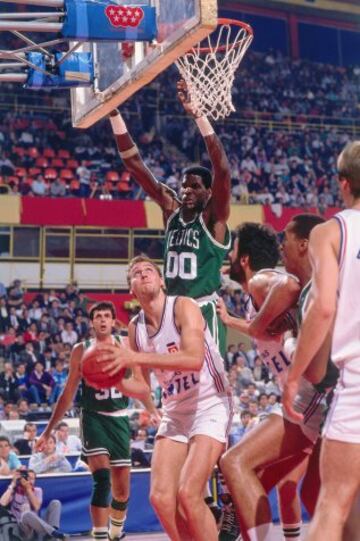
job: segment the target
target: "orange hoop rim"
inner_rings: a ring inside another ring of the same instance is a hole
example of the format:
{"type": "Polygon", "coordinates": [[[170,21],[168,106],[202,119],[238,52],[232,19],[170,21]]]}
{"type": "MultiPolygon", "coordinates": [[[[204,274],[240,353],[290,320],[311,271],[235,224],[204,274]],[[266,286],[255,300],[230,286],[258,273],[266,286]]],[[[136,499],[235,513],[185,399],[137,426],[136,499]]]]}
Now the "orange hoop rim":
{"type": "MultiPolygon", "coordinates": [[[[248,24],[242,21],[237,19],[227,18],[218,18],[217,28],[213,30],[213,32],[220,26],[225,26],[223,25],[232,26],[237,26],[245,30],[252,39],[254,34],[252,27],[248,24]]],[[[197,52],[203,54],[209,53],[212,50],[208,47],[202,47],[198,48],[195,46],[197,52]]],[[[224,44],[215,50],[215,52],[223,52],[227,50],[227,48],[224,44]]],[[[239,41],[234,43],[234,46],[237,47],[240,45],[241,41],[239,41]]],[[[210,33],[208,37],[212,35],[210,33]]]]}

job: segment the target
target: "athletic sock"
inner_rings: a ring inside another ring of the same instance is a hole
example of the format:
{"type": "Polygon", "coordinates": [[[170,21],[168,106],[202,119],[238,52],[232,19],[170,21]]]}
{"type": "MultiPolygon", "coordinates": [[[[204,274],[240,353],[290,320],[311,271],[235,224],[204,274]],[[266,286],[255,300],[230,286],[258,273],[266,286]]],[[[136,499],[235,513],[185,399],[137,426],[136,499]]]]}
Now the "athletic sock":
{"type": "Polygon", "coordinates": [[[107,541],[108,539],[108,528],[106,527],[94,527],[92,531],[92,535],[94,540],[99,541],[107,541]]]}
{"type": "Polygon", "coordinates": [[[300,541],[301,533],[301,527],[302,523],[300,521],[299,523],[293,524],[282,524],[282,527],[285,541],[300,541]]]}
{"type": "Polygon", "coordinates": [[[250,529],[247,531],[250,541],[273,541],[273,524],[271,523],[266,523],[268,524],[263,524],[250,529]]]}
{"type": "Polygon", "coordinates": [[[115,517],[110,517],[110,524],[109,535],[110,539],[112,539],[116,537],[120,537],[122,535],[125,521],[126,520],[126,516],[124,516],[123,519],[113,518],[115,517]]]}

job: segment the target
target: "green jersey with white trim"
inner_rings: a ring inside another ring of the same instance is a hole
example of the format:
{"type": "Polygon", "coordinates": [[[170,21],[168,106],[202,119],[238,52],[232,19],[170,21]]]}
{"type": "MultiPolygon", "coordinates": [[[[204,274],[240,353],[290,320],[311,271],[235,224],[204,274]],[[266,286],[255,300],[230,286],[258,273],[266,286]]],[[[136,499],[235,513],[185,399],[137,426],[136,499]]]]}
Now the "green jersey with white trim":
{"type": "Polygon", "coordinates": [[[167,293],[171,295],[180,295],[190,297],[195,299],[211,295],[220,288],[220,270],[225,256],[230,248],[231,241],[230,232],[227,228],[225,243],[221,244],[214,239],[204,223],[202,213],[198,214],[191,222],[184,222],[181,216],[181,209],[179,209],[168,219],[165,241],[164,271],[167,293]]]}
{"type": "MultiPolygon", "coordinates": [[[[80,405],[83,410],[98,412],[113,412],[125,409],[128,407],[129,401],[128,397],[123,395],[121,392],[114,387],[111,388],[98,390],[90,386],[82,378],[81,383],[81,392],[80,405]]],[[[83,344],[85,350],[93,344],[94,340],[86,340],[83,344]]],[[[114,339],[121,344],[121,337],[115,334],[114,339]]]]}
{"type": "MultiPolygon", "coordinates": [[[[321,382],[313,385],[318,392],[324,392],[329,390],[335,386],[337,382],[339,374],[339,370],[331,360],[330,358],[329,358],[325,375],[321,382]]],[[[311,282],[310,280],[304,287],[301,292],[299,297],[298,306],[298,313],[297,317],[298,321],[298,326],[300,327],[304,318],[310,300],[311,282]]]]}

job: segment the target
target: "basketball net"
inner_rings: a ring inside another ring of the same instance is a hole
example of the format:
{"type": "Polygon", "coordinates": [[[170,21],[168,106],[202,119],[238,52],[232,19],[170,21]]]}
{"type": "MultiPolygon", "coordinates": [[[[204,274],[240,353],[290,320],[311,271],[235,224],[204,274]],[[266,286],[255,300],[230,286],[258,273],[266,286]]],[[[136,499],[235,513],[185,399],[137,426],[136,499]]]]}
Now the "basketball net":
{"type": "Polygon", "coordinates": [[[194,112],[198,116],[210,116],[214,120],[223,119],[235,110],[232,100],[232,88],[235,76],[235,72],[239,66],[253,38],[253,32],[250,26],[239,21],[227,19],[219,19],[219,25],[217,31],[209,35],[203,42],[199,43],[183,56],[176,61],[179,71],[187,86],[194,112]]]}

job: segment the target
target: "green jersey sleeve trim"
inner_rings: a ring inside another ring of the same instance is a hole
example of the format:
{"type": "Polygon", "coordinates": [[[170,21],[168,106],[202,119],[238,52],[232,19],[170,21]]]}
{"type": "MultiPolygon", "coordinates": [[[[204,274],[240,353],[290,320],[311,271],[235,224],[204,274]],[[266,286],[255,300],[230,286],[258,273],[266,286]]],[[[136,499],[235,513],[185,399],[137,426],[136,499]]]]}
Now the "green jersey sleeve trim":
{"type": "Polygon", "coordinates": [[[204,221],[203,216],[204,215],[200,214],[199,219],[199,221],[206,234],[211,242],[216,246],[221,249],[225,251],[229,250],[231,246],[231,237],[229,229],[227,225],[226,226],[225,244],[219,243],[221,242],[216,241],[209,231],[204,221]]]}

